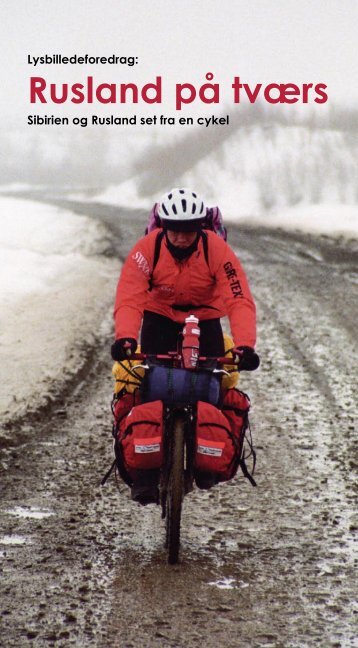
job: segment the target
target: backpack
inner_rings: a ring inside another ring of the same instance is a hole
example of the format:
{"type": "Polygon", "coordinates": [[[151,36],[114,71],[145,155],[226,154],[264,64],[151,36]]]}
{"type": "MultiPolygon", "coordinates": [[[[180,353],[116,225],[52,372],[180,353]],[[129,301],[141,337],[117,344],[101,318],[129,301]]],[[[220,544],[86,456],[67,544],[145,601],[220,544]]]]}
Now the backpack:
{"type": "MultiPolygon", "coordinates": [[[[202,228],[213,231],[226,241],[227,239],[227,231],[223,224],[223,218],[220,209],[217,207],[206,207],[206,216],[202,228]]],[[[155,203],[150,213],[145,233],[148,234],[154,230],[163,227],[158,212],[159,203],[155,203]]]]}
{"type": "MultiPolygon", "coordinates": [[[[201,232],[202,241],[203,241],[204,254],[207,265],[209,265],[208,256],[208,242],[205,230],[210,230],[214,232],[225,241],[227,240],[227,231],[223,224],[223,219],[219,207],[206,208],[206,215],[201,232]]],[[[145,235],[157,229],[161,229],[156,238],[154,252],[154,257],[150,280],[150,290],[151,286],[153,273],[159,259],[162,240],[164,236],[164,230],[162,230],[162,224],[158,213],[159,203],[155,203],[150,213],[149,219],[145,231],[145,235]]]]}

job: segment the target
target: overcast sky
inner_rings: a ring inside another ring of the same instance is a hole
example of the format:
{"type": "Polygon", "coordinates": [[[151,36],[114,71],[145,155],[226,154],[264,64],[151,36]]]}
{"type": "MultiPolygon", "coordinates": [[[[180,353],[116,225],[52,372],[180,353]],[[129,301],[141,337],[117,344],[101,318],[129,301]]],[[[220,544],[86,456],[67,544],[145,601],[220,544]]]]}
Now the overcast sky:
{"type": "MultiPolygon", "coordinates": [[[[82,81],[90,72],[100,81],[145,83],[159,75],[163,76],[163,108],[175,112],[174,87],[176,82],[202,83],[206,72],[213,72],[222,89],[222,101],[231,99],[230,85],[235,74],[248,83],[262,82],[327,83],[330,101],[358,106],[358,0],[95,0],[61,0],[1,0],[0,13],[1,90],[4,94],[0,110],[2,127],[10,126],[34,111],[29,101],[29,76],[34,75],[44,76],[50,81],[82,81]],[[132,67],[106,65],[89,69],[82,66],[52,66],[36,68],[27,64],[27,55],[38,56],[48,53],[76,54],[139,56],[139,65],[132,67]]],[[[60,114],[64,107],[40,106],[39,112],[60,114]]]]}

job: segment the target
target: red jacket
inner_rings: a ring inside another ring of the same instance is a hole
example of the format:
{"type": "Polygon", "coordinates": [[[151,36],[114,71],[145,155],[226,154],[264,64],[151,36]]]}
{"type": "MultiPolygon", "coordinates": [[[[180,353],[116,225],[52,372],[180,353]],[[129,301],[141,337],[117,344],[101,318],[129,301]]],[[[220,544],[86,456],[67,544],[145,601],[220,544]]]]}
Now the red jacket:
{"type": "Polygon", "coordinates": [[[125,337],[138,338],[144,309],[148,310],[182,323],[189,314],[194,314],[200,319],[210,319],[228,316],[234,341],[236,346],[243,345],[255,347],[256,337],[256,309],[245,274],[238,259],[227,243],[213,232],[207,230],[208,250],[208,263],[205,258],[203,242],[201,237],[197,249],[187,260],[177,261],[168,250],[165,237],[162,241],[158,261],[152,273],[156,237],[161,230],[155,230],[138,241],[129,254],[122,268],[118,284],[114,311],[116,339],[125,337]],[[190,309],[186,311],[178,310],[172,306],[190,305],[190,309]]]}

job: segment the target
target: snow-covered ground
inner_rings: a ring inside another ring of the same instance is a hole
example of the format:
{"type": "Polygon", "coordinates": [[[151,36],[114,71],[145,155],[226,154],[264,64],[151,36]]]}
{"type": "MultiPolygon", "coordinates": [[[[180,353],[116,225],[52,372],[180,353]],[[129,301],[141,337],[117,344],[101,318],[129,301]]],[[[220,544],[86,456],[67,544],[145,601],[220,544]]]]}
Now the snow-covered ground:
{"type": "Polygon", "coordinates": [[[60,384],[77,371],[83,361],[83,353],[87,345],[93,342],[112,300],[119,264],[100,255],[108,245],[106,230],[95,221],[57,208],[28,201],[2,197],[0,201],[0,246],[2,262],[0,270],[0,289],[2,297],[2,306],[0,318],[1,382],[1,417],[5,420],[14,415],[23,415],[27,408],[44,404],[56,383],[60,384]]]}

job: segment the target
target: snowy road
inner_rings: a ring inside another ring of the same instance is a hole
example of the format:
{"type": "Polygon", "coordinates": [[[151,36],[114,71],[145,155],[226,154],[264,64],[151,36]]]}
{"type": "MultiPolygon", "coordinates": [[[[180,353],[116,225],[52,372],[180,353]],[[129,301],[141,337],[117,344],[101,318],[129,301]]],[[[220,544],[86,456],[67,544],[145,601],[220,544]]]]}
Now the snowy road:
{"type": "MultiPolygon", "coordinates": [[[[242,378],[242,388],[252,396],[254,438],[258,449],[257,490],[240,477],[207,493],[194,492],[185,500],[182,539],[182,563],[174,568],[166,566],[160,513],[154,506],[143,509],[131,502],[124,486],[117,491],[112,481],[102,490],[98,484],[111,460],[109,399],[111,390],[109,347],[110,337],[103,332],[103,347],[97,350],[87,381],[80,382],[62,407],[32,426],[26,445],[3,449],[1,475],[2,490],[0,551],[1,579],[1,637],[5,646],[107,646],[238,647],[355,647],[354,604],[356,589],[353,542],[356,531],[353,473],[357,466],[354,424],[357,358],[354,354],[357,314],[357,254],[350,245],[334,244],[328,239],[260,230],[230,230],[229,241],[238,252],[248,274],[259,308],[259,350],[263,362],[259,372],[242,378]]],[[[144,226],[132,227],[134,215],[92,204],[92,216],[99,217],[118,235],[118,254],[124,254],[144,226]]],[[[89,206],[70,204],[83,214],[89,206]]]]}

